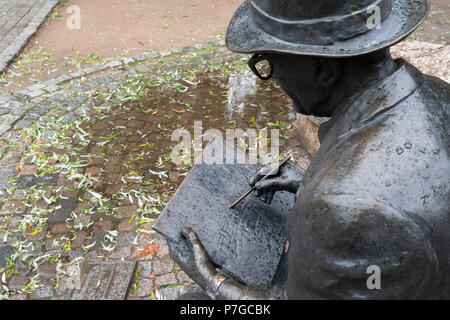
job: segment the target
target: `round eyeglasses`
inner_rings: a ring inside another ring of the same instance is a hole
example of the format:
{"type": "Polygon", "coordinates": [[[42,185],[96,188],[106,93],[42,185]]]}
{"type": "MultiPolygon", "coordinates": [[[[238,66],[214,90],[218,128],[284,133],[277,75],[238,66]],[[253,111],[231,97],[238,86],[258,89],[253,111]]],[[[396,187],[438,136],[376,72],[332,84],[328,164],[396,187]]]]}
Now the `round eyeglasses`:
{"type": "Polygon", "coordinates": [[[273,74],[273,64],[270,60],[268,55],[264,53],[256,53],[258,54],[254,54],[250,59],[249,58],[248,65],[250,68],[259,79],[264,80],[268,80],[272,78],[273,74]],[[270,70],[267,74],[264,69],[267,69],[267,66],[257,67],[258,63],[263,62],[263,61],[267,61],[266,62],[270,68],[270,70]],[[264,75],[261,74],[263,71],[264,75]]]}

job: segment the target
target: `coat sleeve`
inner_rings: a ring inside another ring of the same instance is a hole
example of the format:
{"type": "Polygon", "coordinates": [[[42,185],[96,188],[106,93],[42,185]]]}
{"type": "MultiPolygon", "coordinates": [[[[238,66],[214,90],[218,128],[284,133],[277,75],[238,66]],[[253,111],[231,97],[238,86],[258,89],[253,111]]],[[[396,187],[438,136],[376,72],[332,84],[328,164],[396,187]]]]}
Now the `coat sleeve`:
{"type": "Polygon", "coordinates": [[[435,296],[439,279],[437,258],[426,230],[426,224],[413,217],[399,212],[391,207],[370,198],[361,198],[353,195],[325,194],[295,210],[295,214],[289,224],[289,238],[290,242],[289,253],[289,271],[286,291],[287,299],[422,299],[435,296]],[[379,289],[372,287],[377,285],[375,274],[379,274],[379,289]]]}

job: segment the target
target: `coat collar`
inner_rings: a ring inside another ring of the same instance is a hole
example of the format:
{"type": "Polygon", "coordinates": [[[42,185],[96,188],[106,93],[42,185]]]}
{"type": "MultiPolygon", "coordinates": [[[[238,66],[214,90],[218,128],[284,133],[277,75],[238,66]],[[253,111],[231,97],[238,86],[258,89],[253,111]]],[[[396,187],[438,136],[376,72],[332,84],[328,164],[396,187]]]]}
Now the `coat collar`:
{"type": "Polygon", "coordinates": [[[328,141],[332,142],[342,138],[366,125],[410,95],[422,84],[423,78],[420,71],[403,59],[397,59],[397,70],[389,76],[378,82],[373,84],[350,101],[347,105],[342,108],[343,112],[336,116],[326,123],[325,128],[328,128],[326,134],[321,134],[323,138],[322,144],[328,141]]]}
{"type": "Polygon", "coordinates": [[[316,168],[343,142],[354,133],[371,124],[387,111],[391,109],[400,102],[415,92],[423,82],[423,77],[420,71],[403,59],[397,59],[397,70],[389,76],[367,88],[343,108],[343,112],[322,125],[320,135],[322,138],[320,147],[307,171],[305,180],[314,173],[316,168]]]}

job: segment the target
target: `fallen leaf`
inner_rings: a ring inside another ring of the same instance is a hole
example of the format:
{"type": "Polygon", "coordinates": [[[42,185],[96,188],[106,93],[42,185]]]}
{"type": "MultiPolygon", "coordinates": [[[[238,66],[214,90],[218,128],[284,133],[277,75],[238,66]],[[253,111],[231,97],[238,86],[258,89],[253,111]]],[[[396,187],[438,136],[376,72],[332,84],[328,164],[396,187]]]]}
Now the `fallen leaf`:
{"type": "Polygon", "coordinates": [[[65,251],[66,252],[68,252],[70,250],[71,246],[71,242],[72,241],[68,240],[68,245],[65,251]]]}
{"type": "Polygon", "coordinates": [[[151,243],[146,245],[143,251],[138,254],[138,259],[149,255],[154,256],[159,250],[159,249],[158,245],[154,244],[155,243],[151,243]]]}
{"type": "Polygon", "coordinates": [[[38,228],[36,228],[33,232],[28,234],[29,236],[33,236],[37,234],[38,232],[38,228]]]}

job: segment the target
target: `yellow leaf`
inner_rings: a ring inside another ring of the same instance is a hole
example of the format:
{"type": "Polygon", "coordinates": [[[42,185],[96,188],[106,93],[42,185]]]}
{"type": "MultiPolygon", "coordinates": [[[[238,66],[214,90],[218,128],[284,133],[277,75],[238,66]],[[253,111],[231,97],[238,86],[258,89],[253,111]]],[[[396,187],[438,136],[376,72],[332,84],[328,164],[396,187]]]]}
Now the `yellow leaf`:
{"type": "Polygon", "coordinates": [[[33,236],[37,234],[38,230],[38,228],[36,228],[33,232],[28,234],[29,236],[33,236]]]}
{"type": "Polygon", "coordinates": [[[185,110],[181,110],[173,109],[174,112],[181,113],[185,112],[185,110]]]}
{"type": "Polygon", "coordinates": [[[157,111],[155,111],[151,114],[154,115],[159,112],[157,111]]]}
{"type": "Polygon", "coordinates": [[[65,251],[66,252],[68,252],[70,249],[71,245],[71,241],[69,239],[68,241],[68,245],[65,251]]]}

